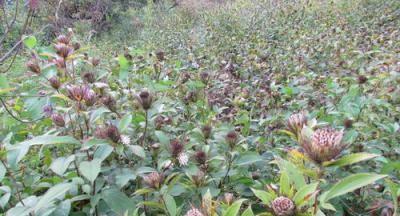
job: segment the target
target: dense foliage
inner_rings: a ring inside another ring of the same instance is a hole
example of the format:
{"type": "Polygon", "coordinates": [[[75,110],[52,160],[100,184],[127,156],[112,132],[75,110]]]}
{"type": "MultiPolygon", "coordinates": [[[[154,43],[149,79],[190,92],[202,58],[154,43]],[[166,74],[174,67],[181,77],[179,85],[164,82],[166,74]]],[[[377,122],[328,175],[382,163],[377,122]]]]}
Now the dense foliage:
{"type": "MultiPolygon", "coordinates": [[[[107,31],[92,40],[92,33],[74,23],[53,39],[24,31],[21,40],[24,46],[5,74],[0,75],[1,122],[0,175],[0,204],[2,215],[125,215],[247,216],[256,215],[288,216],[335,215],[397,215],[400,196],[400,86],[400,2],[394,0],[282,1],[258,0],[237,0],[233,2],[183,1],[178,4],[148,1],[147,7],[130,9],[127,1],[121,1],[127,8],[117,16],[102,19],[116,24],[108,27],[107,31]]],[[[92,9],[94,1],[80,0],[61,5],[66,8],[77,1],[92,9]]],[[[105,31],[103,24],[91,23],[90,28],[96,31],[105,31]]],[[[118,14],[111,4],[102,9],[118,14]]],[[[40,9],[27,6],[32,15],[40,9]]]]}

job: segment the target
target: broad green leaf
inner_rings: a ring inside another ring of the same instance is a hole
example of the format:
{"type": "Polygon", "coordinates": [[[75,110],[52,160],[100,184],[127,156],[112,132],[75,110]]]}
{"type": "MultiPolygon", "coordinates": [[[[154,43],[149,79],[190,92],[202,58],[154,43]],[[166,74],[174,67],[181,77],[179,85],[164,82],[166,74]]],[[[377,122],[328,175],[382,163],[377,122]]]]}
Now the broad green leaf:
{"type": "Polygon", "coordinates": [[[239,212],[240,208],[242,204],[246,199],[240,199],[236,201],[227,209],[227,210],[224,214],[224,216],[237,216],[239,212]]]}
{"type": "Polygon", "coordinates": [[[100,161],[104,161],[113,151],[115,149],[111,146],[107,144],[103,144],[105,145],[99,145],[96,150],[94,154],[94,158],[96,158],[100,160],[100,161]]]}
{"type": "Polygon", "coordinates": [[[237,159],[236,164],[237,165],[239,166],[252,164],[259,161],[262,161],[262,157],[255,152],[248,152],[250,153],[245,153],[243,154],[237,159]]]}
{"type": "Polygon", "coordinates": [[[280,193],[283,195],[285,195],[290,197],[290,189],[291,191],[290,181],[288,176],[286,172],[282,172],[280,178],[280,193]]]}
{"type": "Polygon", "coordinates": [[[124,132],[125,132],[127,128],[128,128],[132,121],[132,115],[130,114],[128,114],[124,116],[119,123],[118,127],[119,131],[123,133],[124,132]]]}
{"type": "Polygon", "coordinates": [[[361,152],[363,153],[357,153],[346,155],[337,160],[333,161],[326,162],[322,165],[325,166],[329,167],[333,166],[337,166],[340,167],[352,164],[366,160],[368,160],[379,156],[380,155],[361,152]]]}
{"type": "Polygon", "coordinates": [[[6,173],[6,168],[3,163],[0,163],[0,183],[4,177],[6,173]]]}
{"type": "Polygon", "coordinates": [[[312,198],[312,196],[316,191],[318,184],[319,183],[313,183],[304,186],[300,189],[297,191],[298,192],[294,195],[293,200],[298,208],[299,207],[306,203],[308,200],[312,198]]]}
{"type": "Polygon", "coordinates": [[[386,179],[386,181],[389,186],[390,192],[392,197],[394,209],[394,215],[397,215],[398,209],[398,199],[399,185],[397,185],[392,181],[390,179],[386,179]]]}
{"type": "Polygon", "coordinates": [[[353,191],[357,189],[365,186],[374,182],[378,180],[386,177],[386,175],[381,175],[370,173],[357,173],[359,174],[354,174],[343,179],[327,191],[321,195],[321,199],[323,202],[327,202],[331,199],[347,193],[353,191]]]}
{"type": "Polygon", "coordinates": [[[16,88],[11,88],[8,81],[7,77],[4,75],[0,74],[0,94],[8,93],[9,92],[15,89],[16,88]]]}
{"type": "Polygon", "coordinates": [[[62,183],[52,187],[41,197],[40,198],[38,202],[34,207],[33,210],[36,212],[40,210],[42,208],[46,207],[58,199],[62,198],[68,190],[70,190],[72,185],[70,184],[72,183],[62,183]]]}
{"type": "Polygon", "coordinates": [[[301,188],[306,185],[306,182],[303,175],[299,169],[293,164],[288,161],[281,159],[277,159],[278,165],[282,172],[286,172],[290,180],[294,183],[296,189],[297,188],[301,188]]]}
{"type": "Polygon", "coordinates": [[[176,216],[177,214],[177,208],[176,203],[173,197],[172,196],[168,194],[164,194],[163,196],[167,210],[170,216],[176,216]]]}
{"type": "Polygon", "coordinates": [[[35,36],[28,36],[24,38],[23,41],[24,45],[30,49],[34,48],[36,46],[37,42],[37,40],[35,36]]]}
{"type": "Polygon", "coordinates": [[[103,199],[107,204],[113,212],[114,212],[118,215],[123,215],[127,212],[130,213],[134,212],[136,204],[135,202],[123,193],[117,189],[115,188],[111,188],[113,189],[109,189],[102,191],[101,195],[101,199],[103,199]]]}
{"type": "Polygon", "coordinates": [[[138,145],[130,145],[129,147],[134,154],[141,158],[145,158],[146,156],[144,148],[138,145]]]}
{"type": "Polygon", "coordinates": [[[60,176],[63,176],[65,172],[68,168],[71,162],[73,162],[75,159],[75,155],[70,155],[69,157],[65,158],[66,157],[61,157],[54,160],[53,161],[50,167],[51,170],[55,173],[60,176]]]}
{"type": "Polygon", "coordinates": [[[249,206],[242,214],[241,216],[254,216],[254,214],[251,208],[251,206],[249,206]]]}
{"type": "Polygon", "coordinates": [[[94,159],[91,161],[84,161],[80,163],[79,168],[80,173],[87,179],[92,183],[94,182],[101,170],[101,162],[103,162],[99,159],[94,159]]]}
{"type": "Polygon", "coordinates": [[[11,188],[7,186],[1,186],[0,189],[0,205],[2,209],[3,207],[3,210],[9,201],[11,196],[11,188]]]}
{"type": "Polygon", "coordinates": [[[70,136],[62,136],[48,135],[45,135],[41,136],[35,137],[29,140],[27,140],[16,145],[10,147],[9,150],[15,149],[19,147],[19,146],[23,146],[42,145],[61,144],[80,144],[80,142],[74,138],[70,136]]]}
{"type": "Polygon", "coordinates": [[[118,62],[120,67],[119,70],[119,78],[122,80],[126,80],[128,77],[129,62],[128,61],[123,55],[120,55],[118,58],[118,62]]]}
{"type": "Polygon", "coordinates": [[[268,205],[275,199],[275,195],[272,194],[268,192],[260,190],[252,189],[251,189],[257,198],[258,198],[264,203],[262,204],[268,205]]]}
{"type": "Polygon", "coordinates": [[[160,131],[155,131],[155,134],[161,144],[165,145],[169,145],[170,140],[169,138],[164,132],[160,131]]]}

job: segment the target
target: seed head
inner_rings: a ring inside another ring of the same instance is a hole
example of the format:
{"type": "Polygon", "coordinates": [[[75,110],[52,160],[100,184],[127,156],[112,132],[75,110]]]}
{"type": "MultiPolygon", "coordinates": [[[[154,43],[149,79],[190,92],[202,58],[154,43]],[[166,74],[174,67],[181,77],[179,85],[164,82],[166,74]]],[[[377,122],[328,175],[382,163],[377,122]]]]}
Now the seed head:
{"type": "Polygon", "coordinates": [[[98,58],[92,58],[91,60],[91,64],[95,67],[99,65],[100,63],[100,59],[98,58]]]}
{"type": "Polygon", "coordinates": [[[345,119],[343,123],[346,129],[347,128],[351,128],[353,124],[353,120],[349,119],[345,119]]]}
{"type": "Polygon", "coordinates": [[[51,118],[54,124],[60,127],[64,127],[65,126],[65,122],[64,117],[60,114],[55,113],[51,115],[51,118]]]}
{"type": "Polygon", "coordinates": [[[157,60],[160,61],[164,61],[165,59],[165,54],[162,50],[158,50],[156,53],[157,60]]]}
{"type": "Polygon", "coordinates": [[[177,158],[180,165],[181,166],[186,166],[188,163],[189,158],[187,154],[184,152],[180,152],[182,153],[179,153],[177,158]]]}
{"type": "Polygon", "coordinates": [[[186,216],[204,216],[204,215],[199,209],[192,207],[193,208],[189,210],[185,215],[186,216]]]}
{"type": "Polygon", "coordinates": [[[303,148],[308,156],[314,161],[318,163],[322,163],[322,162],[331,160],[338,156],[342,151],[345,147],[342,141],[343,135],[343,131],[337,131],[331,128],[325,128],[316,130],[309,138],[306,134],[304,129],[301,134],[300,143],[303,148]]]}
{"type": "Polygon", "coordinates": [[[121,137],[117,127],[113,125],[108,125],[104,127],[100,127],[96,129],[95,134],[96,137],[102,139],[109,139],[114,142],[117,143],[119,142],[121,137]]]}
{"type": "Polygon", "coordinates": [[[294,216],[295,214],[295,206],[292,200],[286,197],[281,196],[281,197],[276,198],[272,203],[271,206],[274,212],[274,215],[279,216],[294,216]]]}

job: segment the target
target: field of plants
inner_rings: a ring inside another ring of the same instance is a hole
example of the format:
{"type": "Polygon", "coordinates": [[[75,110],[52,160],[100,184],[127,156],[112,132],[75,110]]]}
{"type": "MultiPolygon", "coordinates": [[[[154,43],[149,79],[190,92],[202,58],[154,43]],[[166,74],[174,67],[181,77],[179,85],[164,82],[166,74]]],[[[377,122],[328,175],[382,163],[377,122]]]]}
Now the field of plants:
{"type": "Polygon", "coordinates": [[[145,1],[111,0],[26,0],[0,1],[0,215],[11,216],[248,216],[398,216],[400,197],[400,1],[396,0],[218,0],[145,1]]]}

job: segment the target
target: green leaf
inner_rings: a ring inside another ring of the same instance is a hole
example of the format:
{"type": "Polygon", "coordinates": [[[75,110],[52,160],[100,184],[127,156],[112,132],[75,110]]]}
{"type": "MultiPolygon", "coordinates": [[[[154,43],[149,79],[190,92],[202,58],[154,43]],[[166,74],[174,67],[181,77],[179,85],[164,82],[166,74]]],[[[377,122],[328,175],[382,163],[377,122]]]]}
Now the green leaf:
{"type": "Polygon", "coordinates": [[[130,145],[129,147],[134,154],[141,158],[145,158],[146,156],[144,148],[138,145],[130,145]]]}
{"type": "Polygon", "coordinates": [[[94,158],[96,158],[100,160],[100,161],[104,161],[113,151],[115,149],[111,146],[107,144],[103,144],[105,145],[99,145],[94,154],[94,158]]]}
{"type": "Polygon", "coordinates": [[[127,127],[128,128],[132,121],[132,115],[130,114],[128,114],[124,116],[119,123],[119,124],[118,128],[121,133],[122,131],[122,133],[126,131],[127,127]]]}
{"type": "Polygon", "coordinates": [[[80,173],[87,179],[92,183],[94,182],[101,170],[101,162],[103,162],[99,159],[94,159],[91,161],[84,161],[80,163],[79,168],[80,173]]]}
{"type": "Polygon", "coordinates": [[[336,166],[340,167],[352,164],[366,160],[368,160],[379,156],[380,155],[361,152],[363,153],[357,153],[351,154],[344,156],[337,160],[333,161],[326,162],[322,165],[328,167],[336,166]]]}
{"type": "Polygon", "coordinates": [[[243,213],[241,216],[254,216],[254,214],[251,208],[251,206],[249,206],[243,213]]]}
{"type": "Polygon", "coordinates": [[[64,197],[65,193],[69,190],[71,189],[71,183],[61,183],[50,188],[40,199],[33,209],[36,212],[40,210],[40,209],[44,207],[48,207],[51,204],[57,199],[64,197]]]}
{"type": "Polygon", "coordinates": [[[398,209],[398,197],[399,185],[395,184],[394,182],[389,179],[386,179],[386,181],[389,186],[390,192],[392,197],[394,209],[394,214],[392,215],[397,215],[398,209]]]}
{"type": "Polygon", "coordinates": [[[120,67],[119,74],[119,78],[122,80],[126,80],[128,77],[129,62],[128,61],[123,55],[120,55],[118,58],[118,62],[120,67]]]}
{"type": "Polygon", "coordinates": [[[75,155],[70,155],[69,157],[65,158],[66,157],[61,157],[54,160],[53,161],[50,167],[51,170],[55,173],[60,176],[63,176],[65,172],[68,168],[71,162],[73,162],[75,159],[75,155]]]}
{"type": "Polygon", "coordinates": [[[262,204],[268,205],[275,199],[275,195],[272,194],[268,192],[260,190],[252,189],[251,189],[257,198],[258,198],[264,203],[262,204]]]}
{"type": "Polygon", "coordinates": [[[62,136],[48,135],[45,135],[41,136],[35,137],[29,140],[27,140],[16,145],[11,146],[9,149],[9,150],[16,149],[20,146],[24,146],[41,145],[61,144],[80,144],[80,142],[74,138],[70,136],[62,136]]]}
{"type": "Polygon", "coordinates": [[[177,208],[176,203],[174,199],[171,195],[167,194],[164,194],[163,196],[167,210],[170,216],[176,216],[177,214],[177,208]]]}
{"type": "Polygon", "coordinates": [[[2,209],[3,207],[3,210],[9,201],[11,196],[11,188],[7,186],[1,186],[0,189],[0,205],[2,209]]]}
{"type": "Polygon", "coordinates": [[[134,212],[136,204],[135,202],[123,193],[117,189],[116,188],[113,188],[102,191],[101,195],[101,199],[105,201],[112,211],[121,216],[125,215],[126,212],[130,213],[134,212]]]}
{"type": "Polygon", "coordinates": [[[35,36],[28,36],[24,38],[23,41],[24,45],[30,49],[34,48],[36,46],[37,42],[37,40],[35,36]]]}
{"type": "Polygon", "coordinates": [[[347,177],[343,179],[327,191],[321,195],[321,199],[323,202],[327,202],[331,199],[347,193],[355,190],[359,188],[363,187],[387,176],[388,175],[381,175],[369,173],[359,173],[347,177]]]}
{"type": "Polygon", "coordinates": [[[259,161],[262,161],[263,158],[255,152],[248,152],[243,154],[237,159],[236,164],[236,165],[240,166],[252,164],[259,161]]]}
{"type": "Polygon", "coordinates": [[[7,77],[4,75],[0,75],[0,94],[7,93],[13,90],[15,88],[10,88],[10,87],[7,77]]]}
{"type": "Polygon", "coordinates": [[[319,183],[312,183],[314,184],[310,184],[306,185],[297,191],[298,192],[294,195],[293,200],[295,203],[297,207],[299,207],[303,205],[309,200],[313,197],[312,196],[316,191],[318,184],[319,183]]]}
{"type": "Polygon", "coordinates": [[[169,138],[164,132],[160,131],[155,131],[155,134],[161,144],[165,145],[169,145],[170,140],[169,138]]]}
{"type": "Polygon", "coordinates": [[[6,173],[6,168],[3,163],[0,163],[0,183],[4,177],[6,173]]]}
{"type": "Polygon", "coordinates": [[[290,185],[290,181],[288,176],[286,172],[282,172],[281,174],[280,181],[280,193],[287,196],[290,196],[290,189],[291,191],[290,185]]]}
{"type": "Polygon", "coordinates": [[[240,208],[242,204],[246,199],[240,199],[236,201],[227,209],[227,211],[222,215],[227,216],[237,216],[239,212],[240,208]]]}
{"type": "Polygon", "coordinates": [[[286,172],[290,180],[294,183],[296,189],[297,188],[301,188],[306,185],[306,182],[303,175],[300,170],[295,165],[288,161],[281,159],[277,159],[278,165],[282,172],[286,172]]]}

